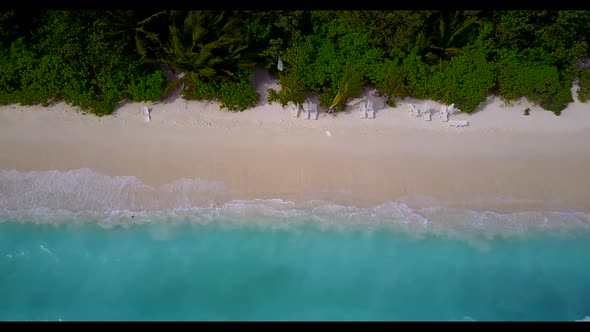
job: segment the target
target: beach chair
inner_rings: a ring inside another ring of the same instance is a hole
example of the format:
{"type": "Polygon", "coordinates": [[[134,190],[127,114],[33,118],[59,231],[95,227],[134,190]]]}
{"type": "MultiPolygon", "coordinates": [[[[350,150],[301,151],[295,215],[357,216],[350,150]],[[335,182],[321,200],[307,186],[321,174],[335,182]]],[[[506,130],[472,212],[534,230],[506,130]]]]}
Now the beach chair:
{"type": "Polygon", "coordinates": [[[360,118],[362,119],[367,117],[367,110],[365,102],[361,102],[359,106],[359,108],[360,118]]]}
{"type": "Polygon", "coordinates": [[[143,107],[142,112],[143,110],[143,114],[144,120],[147,124],[148,123],[151,121],[151,117],[149,109],[147,107],[143,107]]]}
{"type": "Polygon", "coordinates": [[[466,120],[452,120],[448,122],[450,126],[459,127],[467,126],[470,123],[466,120]]]}
{"type": "Polygon", "coordinates": [[[410,112],[411,116],[418,117],[420,116],[420,113],[413,104],[407,104],[410,112]]]}
{"type": "Polygon", "coordinates": [[[318,111],[317,104],[313,103],[310,103],[310,113],[311,119],[316,120],[317,120],[318,116],[318,111]]]}
{"type": "Polygon", "coordinates": [[[447,122],[449,113],[448,115],[447,107],[445,106],[441,106],[439,115],[441,119],[443,122],[447,122]]]}
{"type": "Polygon", "coordinates": [[[453,113],[454,115],[454,109],[455,105],[454,103],[452,104],[449,106],[448,105],[447,112],[447,113],[452,115],[453,113]]]}
{"type": "Polygon", "coordinates": [[[429,105],[428,103],[424,103],[421,108],[420,112],[422,115],[423,119],[427,121],[431,121],[431,113],[429,110],[429,105]]]}
{"type": "Polygon", "coordinates": [[[304,103],[303,106],[303,118],[304,120],[308,120],[310,117],[310,103],[304,103]]]}
{"type": "Polygon", "coordinates": [[[299,116],[300,108],[299,104],[293,104],[291,107],[291,113],[293,117],[293,118],[297,118],[299,116]]]}
{"type": "Polygon", "coordinates": [[[429,110],[429,104],[427,103],[426,103],[422,104],[421,110],[420,108],[421,113],[423,113],[429,110]]]}
{"type": "Polygon", "coordinates": [[[367,101],[366,107],[367,117],[372,119],[375,118],[375,111],[373,106],[373,102],[371,101],[367,101]]]}

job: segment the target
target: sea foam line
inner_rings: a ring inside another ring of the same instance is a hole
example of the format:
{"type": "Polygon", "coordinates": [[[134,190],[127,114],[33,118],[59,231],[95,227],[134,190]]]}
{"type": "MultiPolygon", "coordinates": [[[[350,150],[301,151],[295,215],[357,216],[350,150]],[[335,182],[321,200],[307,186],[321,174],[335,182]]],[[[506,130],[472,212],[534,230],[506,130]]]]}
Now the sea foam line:
{"type": "Polygon", "coordinates": [[[316,200],[298,204],[280,199],[233,200],[219,205],[217,200],[227,194],[228,190],[222,183],[199,179],[182,179],[158,188],[147,186],[133,176],[106,176],[85,168],[64,172],[57,171],[25,172],[0,170],[0,221],[8,220],[44,224],[74,224],[92,222],[106,228],[131,226],[157,223],[205,225],[215,223],[229,227],[251,225],[273,229],[291,229],[298,226],[312,224],[324,229],[356,229],[371,230],[377,228],[389,227],[419,235],[429,233],[452,235],[477,234],[486,237],[501,235],[521,235],[530,230],[558,230],[563,233],[578,230],[590,230],[590,215],[579,212],[532,211],[505,213],[452,208],[438,205],[431,199],[427,208],[412,208],[402,201],[383,204],[372,207],[347,206],[316,200]]]}

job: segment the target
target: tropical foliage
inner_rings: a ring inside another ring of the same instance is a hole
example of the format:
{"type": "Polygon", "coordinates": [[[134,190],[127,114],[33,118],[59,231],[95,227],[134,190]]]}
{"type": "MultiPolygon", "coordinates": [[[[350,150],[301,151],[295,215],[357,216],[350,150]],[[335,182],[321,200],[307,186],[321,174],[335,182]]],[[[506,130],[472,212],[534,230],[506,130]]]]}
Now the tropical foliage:
{"type": "Polygon", "coordinates": [[[225,110],[239,111],[256,104],[260,98],[249,82],[255,66],[265,68],[277,77],[282,89],[269,92],[269,102],[302,104],[308,93],[319,93],[320,105],[332,113],[342,110],[348,99],[358,96],[364,85],[371,85],[393,105],[397,99],[411,96],[455,104],[463,112],[475,111],[489,94],[496,94],[508,101],[523,97],[558,115],[573,100],[570,91],[574,80],[579,79],[579,99],[590,100],[590,69],[578,67],[589,58],[590,12],[586,11],[267,11],[190,11],[142,9],[105,11],[13,10],[0,12],[0,103],[47,104],[62,100],[98,115],[109,114],[123,100],[154,101],[179,88],[184,99],[219,100],[225,110]],[[280,57],[285,67],[278,71],[277,62],[280,57]]]}
{"type": "Polygon", "coordinates": [[[590,100],[590,69],[582,69],[584,70],[580,70],[579,77],[579,83],[578,98],[581,102],[585,102],[589,100],[590,100]]]}

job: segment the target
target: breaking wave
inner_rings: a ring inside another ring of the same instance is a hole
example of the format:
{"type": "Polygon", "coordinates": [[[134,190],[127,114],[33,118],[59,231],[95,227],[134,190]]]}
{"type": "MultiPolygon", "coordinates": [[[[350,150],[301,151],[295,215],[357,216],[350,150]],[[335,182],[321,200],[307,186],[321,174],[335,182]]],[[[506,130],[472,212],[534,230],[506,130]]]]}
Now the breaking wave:
{"type": "Polygon", "coordinates": [[[450,235],[475,235],[486,238],[502,235],[524,235],[526,231],[549,229],[564,232],[590,230],[590,215],[578,212],[532,211],[505,213],[452,208],[434,205],[424,208],[412,208],[403,202],[392,202],[368,208],[340,205],[328,202],[314,201],[299,204],[278,199],[233,200],[218,204],[230,193],[223,183],[199,179],[184,179],[156,188],[141,183],[137,178],[130,176],[111,177],[97,173],[89,169],[80,169],[65,172],[55,171],[20,172],[12,170],[0,170],[0,221],[11,221],[57,224],[83,222],[95,222],[106,228],[118,226],[129,227],[133,225],[166,222],[173,224],[186,223],[204,225],[215,222],[229,227],[240,226],[245,224],[266,227],[272,229],[290,229],[297,225],[312,224],[324,229],[356,229],[368,231],[376,228],[391,227],[419,236],[426,233],[450,235]]]}

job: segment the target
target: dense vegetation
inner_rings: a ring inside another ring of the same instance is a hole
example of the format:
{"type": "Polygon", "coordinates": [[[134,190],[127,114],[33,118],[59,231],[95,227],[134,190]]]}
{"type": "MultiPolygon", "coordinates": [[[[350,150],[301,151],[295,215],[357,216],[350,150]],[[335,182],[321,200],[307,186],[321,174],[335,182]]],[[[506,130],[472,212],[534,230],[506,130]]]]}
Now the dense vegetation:
{"type": "Polygon", "coordinates": [[[264,67],[276,75],[282,86],[282,91],[269,91],[269,101],[301,103],[309,92],[319,93],[321,105],[331,112],[341,111],[348,98],[357,96],[365,85],[373,86],[393,104],[397,98],[409,96],[453,103],[464,112],[472,112],[490,94],[496,94],[508,101],[523,96],[558,115],[573,100],[570,92],[573,80],[579,80],[581,100],[590,99],[590,76],[588,68],[579,68],[578,64],[589,57],[590,12],[586,11],[275,11],[258,12],[218,11],[23,11],[0,11],[0,103],[43,104],[63,100],[98,115],[109,114],[123,100],[147,101],[160,99],[178,86],[185,99],[217,99],[227,110],[242,110],[256,103],[260,97],[250,84],[250,76],[255,66],[264,67]],[[285,66],[283,71],[276,69],[279,57],[285,66]]]}

